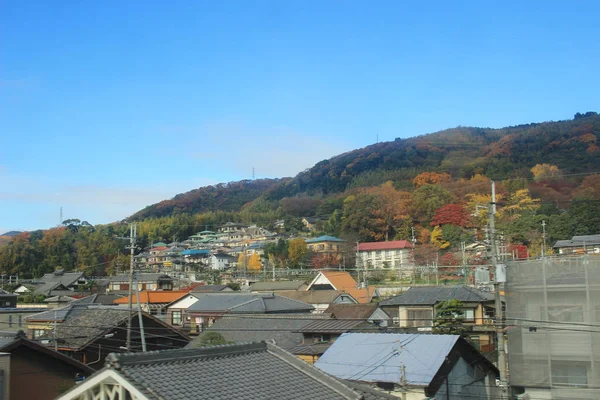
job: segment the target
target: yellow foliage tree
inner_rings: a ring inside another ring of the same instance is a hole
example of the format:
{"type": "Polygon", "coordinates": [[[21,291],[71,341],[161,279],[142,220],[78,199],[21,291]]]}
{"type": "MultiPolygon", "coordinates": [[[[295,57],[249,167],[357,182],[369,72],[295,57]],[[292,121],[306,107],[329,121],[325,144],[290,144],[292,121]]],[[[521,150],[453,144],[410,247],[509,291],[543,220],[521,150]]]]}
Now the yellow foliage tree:
{"type": "Polygon", "coordinates": [[[534,199],[531,197],[528,189],[521,189],[514,192],[509,196],[507,200],[507,205],[503,209],[509,216],[513,218],[517,218],[526,212],[533,212],[537,210],[540,206],[540,199],[534,199]]]}
{"type": "Polygon", "coordinates": [[[444,249],[449,247],[450,246],[450,242],[445,240],[443,237],[443,233],[441,228],[439,225],[435,227],[431,233],[431,244],[432,244],[440,249],[444,249]]]}
{"type": "Polygon", "coordinates": [[[439,184],[451,180],[451,175],[444,173],[428,172],[424,172],[414,177],[413,182],[414,186],[418,188],[419,187],[426,184],[439,184]]]}
{"type": "Polygon", "coordinates": [[[561,172],[557,166],[549,164],[537,164],[529,170],[532,172],[535,181],[539,181],[542,180],[555,178],[559,176],[561,172]]]}
{"type": "MultiPolygon", "coordinates": [[[[469,212],[479,224],[476,224],[480,227],[487,225],[489,218],[489,211],[488,207],[491,202],[491,194],[470,193],[465,196],[467,200],[466,207],[469,212]]],[[[497,207],[496,212],[496,218],[502,218],[503,214],[503,209],[497,207]]],[[[498,193],[496,196],[496,204],[504,199],[504,195],[498,193]]]]}
{"type": "Polygon", "coordinates": [[[306,244],[302,238],[297,238],[289,240],[288,255],[291,262],[294,266],[298,266],[307,252],[307,248],[306,244]]]}
{"type": "Polygon", "coordinates": [[[250,257],[248,261],[248,271],[256,272],[260,272],[262,270],[262,266],[260,258],[260,255],[257,253],[253,253],[250,257]]]}

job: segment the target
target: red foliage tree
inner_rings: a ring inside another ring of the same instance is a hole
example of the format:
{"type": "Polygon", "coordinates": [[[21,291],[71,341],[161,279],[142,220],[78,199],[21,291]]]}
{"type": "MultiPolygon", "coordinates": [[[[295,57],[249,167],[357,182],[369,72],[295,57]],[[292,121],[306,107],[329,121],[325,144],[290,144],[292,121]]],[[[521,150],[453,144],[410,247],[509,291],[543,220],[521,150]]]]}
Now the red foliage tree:
{"type": "Polygon", "coordinates": [[[528,250],[527,246],[523,245],[513,244],[508,247],[509,252],[510,252],[515,255],[516,260],[517,259],[527,259],[528,257],[528,250]]]}
{"type": "Polygon", "coordinates": [[[451,203],[443,206],[436,210],[434,217],[431,223],[431,226],[450,224],[457,226],[464,227],[471,225],[471,218],[464,205],[460,204],[455,204],[451,203]]]}
{"type": "Polygon", "coordinates": [[[440,257],[440,265],[443,266],[457,266],[459,263],[455,256],[451,253],[446,253],[440,257]]]}

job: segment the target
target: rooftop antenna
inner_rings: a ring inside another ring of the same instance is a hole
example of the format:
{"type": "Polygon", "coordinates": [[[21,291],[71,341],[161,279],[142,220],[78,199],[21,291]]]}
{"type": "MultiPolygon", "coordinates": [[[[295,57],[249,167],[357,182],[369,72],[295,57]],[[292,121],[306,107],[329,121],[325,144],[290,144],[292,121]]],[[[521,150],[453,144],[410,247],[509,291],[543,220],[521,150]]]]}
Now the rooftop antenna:
{"type": "Polygon", "coordinates": [[[60,210],[60,218],[59,225],[63,225],[62,224],[64,220],[63,219],[63,208],[61,205],[60,210]]]}

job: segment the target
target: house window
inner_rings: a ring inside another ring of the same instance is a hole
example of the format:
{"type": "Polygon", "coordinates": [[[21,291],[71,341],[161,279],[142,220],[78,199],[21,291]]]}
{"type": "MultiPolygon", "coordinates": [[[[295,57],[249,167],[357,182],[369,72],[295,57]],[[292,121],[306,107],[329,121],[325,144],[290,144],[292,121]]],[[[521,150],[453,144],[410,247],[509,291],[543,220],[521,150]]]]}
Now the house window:
{"type": "Polygon", "coordinates": [[[474,321],[475,318],[474,313],[474,309],[467,309],[463,310],[463,319],[466,321],[474,321]]]}
{"type": "Polygon", "coordinates": [[[181,325],[182,321],[182,311],[180,310],[172,311],[172,325],[181,325]]]}
{"type": "Polygon", "coordinates": [[[45,335],[46,334],[46,330],[44,329],[33,329],[32,334],[32,339],[36,339],[41,337],[45,335]]]}
{"type": "Polygon", "coordinates": [[[588,383],[588,369],[589,363],[581,362],[557,361],[552,361],[551,365],[552,381],[553,385],[583,387],[587,387],[588,383]]]}
{"type": "Polygon", "coordinates": [[[331,334],[320,334],[322,335],[318,335],[314,336],[314,343],[330,342],[332,337],[331,338],[331,334]]]}
{"type": "Polygon", "coordinates": [[[433,312],[431,309],[408,309],[407,312],[407,327],[427,327],[432,326],[433,312]]]}

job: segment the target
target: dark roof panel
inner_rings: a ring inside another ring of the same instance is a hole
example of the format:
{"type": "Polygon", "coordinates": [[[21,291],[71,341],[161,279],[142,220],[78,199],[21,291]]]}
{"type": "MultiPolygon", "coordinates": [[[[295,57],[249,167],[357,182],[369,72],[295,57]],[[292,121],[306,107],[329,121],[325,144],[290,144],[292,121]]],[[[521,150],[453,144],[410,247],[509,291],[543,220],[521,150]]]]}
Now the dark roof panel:
{"type": "Polygon", "coordinates": [[[380,306],[403,305],[434,305],[441,301],[445,301],[455,299],[464,302],[485,302],[494,300],[494,294],[485,292],[466,286],[434,286],[432,287],[412,287],[404,293],[389,299],[383,301],[379,303],[380,306]]]}

